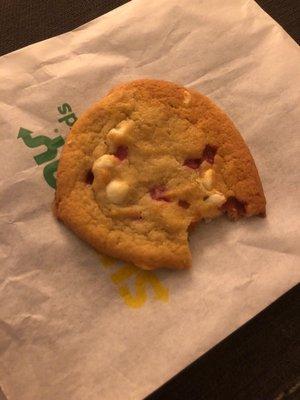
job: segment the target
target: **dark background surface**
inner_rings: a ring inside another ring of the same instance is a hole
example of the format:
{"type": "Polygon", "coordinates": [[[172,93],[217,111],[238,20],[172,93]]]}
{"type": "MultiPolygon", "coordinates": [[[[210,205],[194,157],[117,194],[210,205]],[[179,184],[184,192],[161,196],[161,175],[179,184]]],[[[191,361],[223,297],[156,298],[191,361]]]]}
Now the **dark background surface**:
{"type": "MultiPolygon", "coordinates": [[[[0,0],[0,55],[2,55],[28,45],[71,30],[127,2],[129,0],[76,0],[72,1],[66,0],[0,0]]],[[[300,34],[299,30],[300,18],[300,0],[257,0],[258,4],[276,20],[281,24],[296,41],[300,42],[300,34]]],[[[151,0],[156,1],[159,6],[159,0],[151,0]]]]}
{"type": "Polygon", "coordinates": [[[144,400],[295,400],[300,400],[300,284],[283,296],[190,365],[151,395],[144,400]]]}
{"type": "MultiPolygon", "coordinates": [[[[300,285],[298,285],[257,316],[197,360],[147,398],[149,400],[295,400],[300,400],[300,285]]],[[[127,2],[126,0],[0,0],[0,56],[7,53],[28,45],[71,30],[127,2]]],[[[258,4],[267,12],[299,43],[300,39],[300,0],[257,0],[258,4]]],[[[0,390],[0,400],[5,399],[0,390]]]]}

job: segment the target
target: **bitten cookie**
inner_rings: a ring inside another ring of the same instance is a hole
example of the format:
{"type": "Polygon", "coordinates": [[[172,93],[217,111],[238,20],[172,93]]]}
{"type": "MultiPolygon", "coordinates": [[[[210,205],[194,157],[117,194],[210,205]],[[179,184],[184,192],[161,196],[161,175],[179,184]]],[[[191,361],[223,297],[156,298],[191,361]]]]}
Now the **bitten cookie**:
{"type": "Polygon", "coordinates": [[[265,216],[265,197],[254,161],[243,139],[229,118],[204,95],[169,82],[148,79],[135,81],[116,87],[106,96],[87,110],[73,126],[64,146],[58,167],[55,203],[56,215],[81,238],[91,244],[97,251],[135,264],[145,269],[164,267],[181,269],[191,267],[191,256],[188,244],[188,228],[203,219],[211,219],[223,214],[234,220],[255,215],[265,216]]]}

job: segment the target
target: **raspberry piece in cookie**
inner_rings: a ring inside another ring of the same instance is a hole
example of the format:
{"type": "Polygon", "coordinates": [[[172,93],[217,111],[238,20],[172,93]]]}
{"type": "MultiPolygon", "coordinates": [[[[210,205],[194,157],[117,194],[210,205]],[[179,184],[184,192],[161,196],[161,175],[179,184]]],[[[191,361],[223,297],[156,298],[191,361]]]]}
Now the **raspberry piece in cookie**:
{"type": "Polygon", "coordinates": [[[158,186],[151,188],[150,191],[151,198],[158,201],[165,201],[169,202],[170,201],[168,197],[165,194],[165,188],[161,186],[158,186]]]}
{"type": "Polygon", "coordinates": [[[127,146],[118,146],[118,148],[117,148],[115,153],[114,154],[118,159],[122,161],[127,158],[128,154],[128,150],[127,146]]]}
{"type": "Polygon", "coordinates": [[[181,269],[191,267],[191,256],[188,244],[188,229],[201,221],[208,221],[224,214],[234,221],[240,218],[265,214],[265,199],[261,183],[252,157],[240,134],[227,116],[206,97],[199,93],[169,82],[153,80],[139,80],[116,87],[110,93],[84,113],[73,126],[63,150],[57,174],[56,215],[79,236],[100,252],[135,264],[148,270],[161,267],[181,269]]]}
{"type": "Polygon", "coordinates": [[[201,159],[188,159],[184,161],[184,165],[192,169],[198,169],[201,163],[201,159]]]}
{"type": "Polygon", "coordinates": [[[213,146],[209,145],[206,145],[203,151],[202,156],[202,161],[206,161],[211,164],[215,163],[214,162],[214,158],[217,151],[217,148],[213,146]]]}

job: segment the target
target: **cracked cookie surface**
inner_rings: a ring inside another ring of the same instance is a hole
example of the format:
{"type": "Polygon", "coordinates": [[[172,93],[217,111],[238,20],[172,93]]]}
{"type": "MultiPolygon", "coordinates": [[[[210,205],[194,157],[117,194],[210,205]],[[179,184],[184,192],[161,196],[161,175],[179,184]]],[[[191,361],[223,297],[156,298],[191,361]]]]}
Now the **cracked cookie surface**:
{"type": "Polygon", "coordinates": [[[174,268],[188,268],[191,264],[191,257],[188,245],[188,227],[201,220],[214,218],[224,213],[234,220],[244,216],[265,215],[265,199],[261,183],[252,157],[240,134],[227,116],[206,97],[199,93],[169,82],[146,79],[131,82],[114,88],[109,94],[88,109],[73,126],[64,146],[58,169],[55,205],[57,217],[100,252],[135,264],[148,270],[161,267],[174,268]]]}

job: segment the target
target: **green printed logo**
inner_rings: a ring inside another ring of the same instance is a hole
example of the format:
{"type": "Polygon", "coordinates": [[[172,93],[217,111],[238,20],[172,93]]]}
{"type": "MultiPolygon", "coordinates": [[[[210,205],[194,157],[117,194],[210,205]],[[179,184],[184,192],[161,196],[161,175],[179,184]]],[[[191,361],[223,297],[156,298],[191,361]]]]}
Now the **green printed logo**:
{"type": "Polygon", "coordinates": [[[60,114],[64,115],[64,116],[58,119],[58,122],[62,123],[64,122],[70,127],[75,123],[77,119],[76,115],[72,112],[72,108],[71,107],[68,103],[64,103],[62,106],[58,107],[58,110],[60,114]]]}
{"type": "MultiPolygon", "coordinates": [[[[18,134],[17,139],[21,138],[26,146],[30,148],[36,148],[41,146],[45,146],[47,150],[33,157],[37,165],[40,165],[52,161],[43,168],[43,175],[46,181],[50,187],[55,188],[56,186],[56,177],[55,175],[57,170],[58,164],[57,156],[58,150],[65,142],[62,136],[60,135],[52,139],[44,135],[32,136],[33,132],[25,128],[21,127],[18,134]]],[[[58,107],[58,112],[64,116],[58,118],[58,123],[66,123],[66,125],[70,127],[76,122],[77,118],[71,107],[68,103],[64,103],[63,105],[58,107]]]]}

